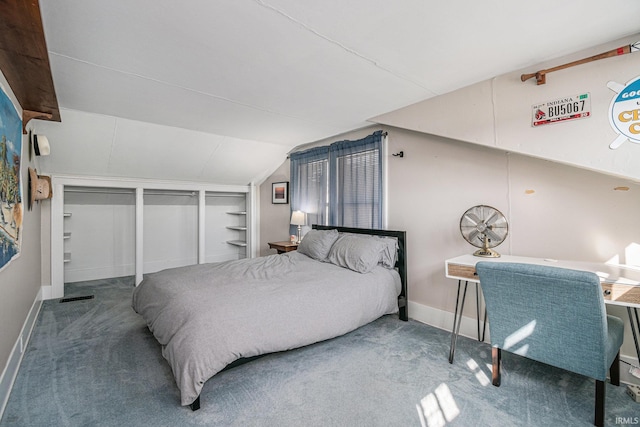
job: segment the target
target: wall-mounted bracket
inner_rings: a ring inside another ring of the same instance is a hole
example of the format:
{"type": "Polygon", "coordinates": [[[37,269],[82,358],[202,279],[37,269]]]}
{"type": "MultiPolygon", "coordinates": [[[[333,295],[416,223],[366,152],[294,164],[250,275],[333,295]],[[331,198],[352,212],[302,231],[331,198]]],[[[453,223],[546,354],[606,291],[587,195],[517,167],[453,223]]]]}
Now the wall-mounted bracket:
{"type": "Polygon", "coordinates": [[[28,110],[23,110],[22,118],[23,134],[27,134],[26,126],[31,119],[43,119],[50,120],[54,117],[51,113],[47,113],[28,110]]]}

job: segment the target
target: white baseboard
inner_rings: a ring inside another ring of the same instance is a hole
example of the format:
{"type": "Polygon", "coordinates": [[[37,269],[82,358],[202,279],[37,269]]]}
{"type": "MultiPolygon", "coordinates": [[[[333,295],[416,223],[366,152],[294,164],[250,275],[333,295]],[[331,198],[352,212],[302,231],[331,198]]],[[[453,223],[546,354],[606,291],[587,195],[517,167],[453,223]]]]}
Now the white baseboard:
{"type": "Polygon", "coordinates": [[[12,388],[16,377],[26,348],[28,343],[39,312],[42,305],[42,292],[39,292],[29,312],[16,342],[13,347],[6,365],[0,377],[0,420],[2,417],[12,388]]]}
{"type": "MultiPolygon", "coordinates": [[[[408,305],[408,309],[410,317],[415,320],[450,332],[452,330],[454,317],[453,313],[409,301],[408,305]]],[[[459,335],[478,340],[477,325],[476,317],[472,318],[463,316],[461,322],[459,335]]],[[[629,373],[630,366],[625,363],[621,363],[620,370],[620,381],[623,383],[640,384],[640,380],[629,373]]],[[[621,354],[620,359],[634,366],[639,366],[639,360],[635,357],[621,354]]],[[[485,338],[485,342],[490,342],[489,328],[487,322],[487,329],[485,338]]]]}
{"type": "Polygon", "coordinates": [[[50,284],[46,286],[42,286],[41,289],[41,298],[44,302],[44,300],[54,299],[53,292],[53,288],[50,284]]]}
{"type": "Polygon", "coordinates": [[[160,271],[165,269],[185,266],[197,264],[197,258],[186,258],[182,259],[172,259],[156,261],[150,261],[144,262],[143,270],[144,274],[160,271]]]}
{"type": "Polygon", "coordinates": [[[135,264],[126,264],[124,265],[119,265],[103,267],[89,268],[79,269],[65,268],[64,275],[64,283],[70,283],[94,280],[104,279],[116,277],[131,276],[135,275],[135,264]]]}
{"type": "MultiPolygon", "coordinates": [[[[410,317],[415,320],[450,332],[453,326],[454,317],[453,313],[413,302],[409,301],[408,307],[410,317]]],[[[460,327],[459,335],[478,340],[477,323],[476,319],[463,316],[460,327]]],[[[487,326],[485,342],[489,342],[489,331],[487,326]]],[[[482,329],[482,321],[480,326],[482,329]]]]}
{"type": "Polygon", "coordinates": [[[627,364],[637,367],[639,366],[639,362],[637,358],[620,354],[620,360],[627,363],[620,363],[620,379],[621,383],[632,384],[640,385],[640,378],[634,377],[630,372],[630,368],[632,367],[627,364]]]}

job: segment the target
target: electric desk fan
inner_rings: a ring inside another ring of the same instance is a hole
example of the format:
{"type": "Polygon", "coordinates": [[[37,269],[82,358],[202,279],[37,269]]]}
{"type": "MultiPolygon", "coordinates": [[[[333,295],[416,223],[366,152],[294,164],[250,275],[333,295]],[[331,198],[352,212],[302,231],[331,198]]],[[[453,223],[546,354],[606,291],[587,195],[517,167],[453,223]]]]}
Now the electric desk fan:
{"type": "Polygon", "coordinates": [[[479,248],[473,255],[481,257],[486,257],[493,258],[500,257],[500,254],[492,249],[502,243],[505,239],[508,233],[508,225],[505,216],[498,210],[490,206],[482,205],[477,205],[467,210],[462,216],[460,220],[460,231],[465,240],[472,245],[479,248]]]}

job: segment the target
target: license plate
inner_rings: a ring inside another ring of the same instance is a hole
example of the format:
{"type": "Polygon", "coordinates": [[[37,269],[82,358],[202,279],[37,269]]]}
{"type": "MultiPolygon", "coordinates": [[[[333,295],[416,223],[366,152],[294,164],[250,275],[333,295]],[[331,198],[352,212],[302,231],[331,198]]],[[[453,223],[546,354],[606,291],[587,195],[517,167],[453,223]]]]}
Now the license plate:
{"type": "Polygon", "coordinates": [[[532,106],[532,126],[535,127],[547,124],[579,119],[585,118],[591,115],[590,93],[585,93],[566,97],[538,104],[532,106]]]}

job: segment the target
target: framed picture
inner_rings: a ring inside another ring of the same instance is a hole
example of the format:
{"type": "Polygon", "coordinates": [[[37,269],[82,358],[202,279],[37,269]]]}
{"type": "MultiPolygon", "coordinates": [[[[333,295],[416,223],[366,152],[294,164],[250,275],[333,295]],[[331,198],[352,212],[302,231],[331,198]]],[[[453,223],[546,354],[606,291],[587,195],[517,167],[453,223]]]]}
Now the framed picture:
{"type": "Polygon", "coordinates": [[[289,204],[289,182],[277,182],[272,184],[272,204],[289,204]]]}
{"type": "Polygon", "coordinates": [[[26,206],[23,194],[23,185],[21,177],[22,131],[22,121],[11,100],[0,87],[0,218],[1,222],[0,241],[0,271],[21,254],[21,248],[23,221],[23,213],[26,206]]]}

